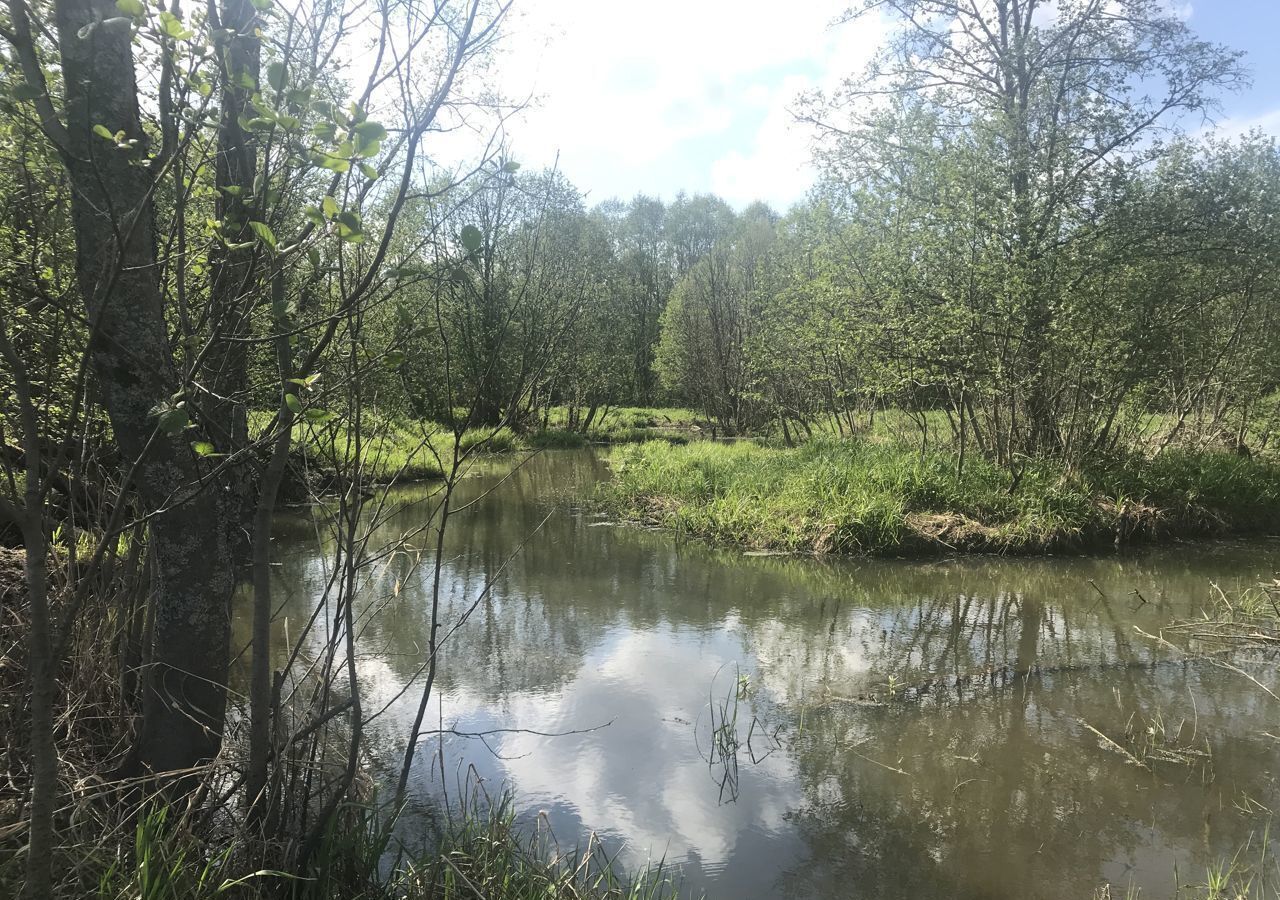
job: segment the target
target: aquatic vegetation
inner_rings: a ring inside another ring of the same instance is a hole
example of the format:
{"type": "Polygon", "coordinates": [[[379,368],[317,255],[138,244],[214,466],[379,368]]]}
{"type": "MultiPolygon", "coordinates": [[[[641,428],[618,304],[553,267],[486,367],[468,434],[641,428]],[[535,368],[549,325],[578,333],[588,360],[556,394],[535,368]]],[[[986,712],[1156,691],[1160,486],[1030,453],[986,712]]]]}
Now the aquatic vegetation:
{"type": "MultiPolygon", "coordinates": [[[[748,700],[751,689],[750,676],[735,667],[735,674],[731,684],[722,697],[718,697],[716,686],[722,669],[718,670],[709,687],[707,715],[709,739],[705,750],[699,745],[699,752],[707,764],[712,780],[718,787],[718,803],[735,802],[739,794],[739,769],[741,757],[745,756],[751,766],[758,765],[780,748],[777,727],[770,733],[755,713],[751,713],[745,736],[740,734],[739,716],[743,702],[748,700]]],[[[695,726],[695,740],[700,741],[699,727],[695,726]]]]}

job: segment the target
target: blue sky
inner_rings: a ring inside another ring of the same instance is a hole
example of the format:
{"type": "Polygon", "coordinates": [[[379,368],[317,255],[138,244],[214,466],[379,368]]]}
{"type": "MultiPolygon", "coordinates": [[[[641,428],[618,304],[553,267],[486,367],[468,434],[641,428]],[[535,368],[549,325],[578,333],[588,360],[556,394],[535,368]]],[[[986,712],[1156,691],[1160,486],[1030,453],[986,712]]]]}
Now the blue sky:
{"type": "MultiPolygon", "coordinates": [[[[826,27],[848,0],[546,0],[530,0],[514,21],[500,66],[507,92],[534,95],[535,103],[507,128],[516,157],[532,165],[547,165],[558,156],[561,168],[594,202],[643,192],[669,199],[679,190],[718,193],[739,207],[759,197],[781,208],[800,198],[814,177],[808,163],[808,132],[793,123],[789,109],[799,91],[833,85],[843,75],[858,69],[884,37],[884,23],[871,19],[835,28],[826,27]]],[[[1235,132],[1258,126],[1280,135],[1280,0],[1172,0],[1200,36],[1247,51],[1255,82],[1251,91],[1223,96],[1222,128],[1235,132]]]]}

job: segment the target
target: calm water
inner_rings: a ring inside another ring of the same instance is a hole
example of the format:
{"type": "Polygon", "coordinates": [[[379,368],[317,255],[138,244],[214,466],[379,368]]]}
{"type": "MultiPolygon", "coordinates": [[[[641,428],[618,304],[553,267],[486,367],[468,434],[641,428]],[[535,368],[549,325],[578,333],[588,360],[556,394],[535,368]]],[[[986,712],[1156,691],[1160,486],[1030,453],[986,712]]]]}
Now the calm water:
{"type": "MultiPolygon", "coordinates": [[[[541,813],[563,843],[596,831],[627,867],[662,858],[682,866],[688,885],[714,898],[957,897],[1086,898],[1104,883],[1141,885],[1143,897],[1162,897],[1244,844],[1277,798],[1276,703],[1240,675],[1203,662],[1182,663],[1142,634],[1202,607],[1212,583],[1247,586],[1280,570],[1280,544],[1185,545],[1123,558],[994,559],[824,562],[750,555],[680,541],[670,533],[612,525],[583,513],[571,500],[608,471],[586,451],[540,455],[508,478],[510,462],[487,463],[462,489],[462,503],[492,492],[451,522],[442,597],[446,630],[473,605],[474,612],[448,645],[428,723],[471,733],[506,727],[567,736],[507,732],[476,738],[449,736],[425,742],[412,781],[418,797],[456,793],[471,766],[492,790],[508,786],[531,819],[541,813]],[[1142,757],[1149,727],[1185,760],[1134,765],[1086,724],[1142,757]]],[[[387,559],[361,593],[365,709],[390,706],[371,726],[374,770],[393,778],[417,697],[395,697],[423,663],[430,598],[430,551],[387,559]]],[[[286,603],[281,631],[298,628],[324,584],[325,555],[304,515],[281,522],[279,586],[286,603]]],[[[379,536],[425,547],[428,486],[402,490],[379,536]]],[[[1273,665],[1257,660],[1242,663],[1260,679],[1272,679],[1273,665]]]]}

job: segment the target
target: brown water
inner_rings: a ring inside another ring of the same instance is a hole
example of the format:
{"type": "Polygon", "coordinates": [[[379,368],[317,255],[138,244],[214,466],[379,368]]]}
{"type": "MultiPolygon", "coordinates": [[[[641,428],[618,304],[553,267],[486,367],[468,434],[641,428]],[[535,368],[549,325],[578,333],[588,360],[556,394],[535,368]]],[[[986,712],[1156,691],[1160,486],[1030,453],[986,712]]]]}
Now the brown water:
{"type": "MultiPolygon", "coordinates": [[[[451,736],[424,742],[412,780],[416,797],[454,796],[471,766],[491,790],[509,787],[529,819],[542,813],[563,843],[596,831],[627,868],[661,858],[682,867],[688,887],[714,898],[835,897],[1089,898],[1103,884],[1142,887],[1142,897],[1166,897],[1259,834],[1277,797],[1279,704],[1241,675],[1206,662],[1185,662],[1144,635],[1207,604],[1211,584],[1248,587],[1280,570],[1280,543],[1187,544],[1125,557],[832,562],[751,556],[680,540],[671,533],[611,525],[584,513],[572,502],[607,472],[589,451],[539,455],[509,478],[510,461],[489,463],[461,489],[462,503],[493,491],[451,522],[442,593],[446,630],[494,584],[448,645],[429,721],[467,732],[520,728],[479,738],[451,736]],[[1153,743],[1179,753],[1175,761],[1157,761],[1146,752],[1153,743]]],[[[430,598],[430,552],[415,570],[407,553],[388,560],[360,593],[365,710],[391,705],[371,726],[374,770],[393,778],[417,693],[394,699],[423,663],[430,598]]],[[[305,515],[281,521],[279,585],[294,630],[323,586],[325,558],[305,515]]],[[[387,541],[422,528],[431,487],[404,488],[379,535],[387,541]]],[[[1253,676],[1274,683],[1271,660],[1240,660],[1253,676]]]]}

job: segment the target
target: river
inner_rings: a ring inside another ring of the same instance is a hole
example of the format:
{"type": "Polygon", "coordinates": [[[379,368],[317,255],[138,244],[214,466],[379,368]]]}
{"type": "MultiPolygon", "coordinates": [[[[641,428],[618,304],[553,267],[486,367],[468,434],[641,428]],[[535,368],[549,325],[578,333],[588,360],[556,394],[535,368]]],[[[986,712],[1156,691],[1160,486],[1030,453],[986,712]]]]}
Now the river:
{"type": "MultiPolygon", "coordinates": [[[[670,533],[613,524],[585,512],[578,501],[608,470],[589,450],[539,454],[512,473],[513,459],[484,461],[459,490],[458,503],[477,502],[450,521],[442,580],[443,632],[474,609],[448,642],[428,723],[461,732],[423,742],[410,783],[418,800],[451,796],[480,780],[493,793],[510,788],[527,827],[550,828],[564,846],[595,832],[626,869],[661,859],[682,869],[686,887],[714,898],[1088,898],[1108,882],[1115,896],[1136,885],[1144,898],[1165,897],[1253,839],[1255,854],[1267,812],[1278,796],[1277,703],[1240,673],[1165,649],[1150,635],[1205,606],[1213,583],[1229,590],[1271,578],[1280,566],[1280,545],[1271,541],[1185,544],[1123,556],[830,561],[753,555],[682,540],[670,533]]],[[[418,695],[401,692],[423,663],[431,590],[431,540],[422,531],[433,486],[398,488],[378,540],[407,538],[410,548],[375,566],[359,597],[362,686],[366,711],[388,707],[369,727],[371,771],[393,782],[418,695]]],[[[323,588],[328,557],[308,514],[295,511],[279,521],[277,589],[284,604],[277,634],[296,633],[323,588]]],[[[1275,669],[1264,659],[1239,664],[1266,682],[1275,669]]]]}

